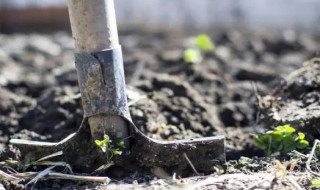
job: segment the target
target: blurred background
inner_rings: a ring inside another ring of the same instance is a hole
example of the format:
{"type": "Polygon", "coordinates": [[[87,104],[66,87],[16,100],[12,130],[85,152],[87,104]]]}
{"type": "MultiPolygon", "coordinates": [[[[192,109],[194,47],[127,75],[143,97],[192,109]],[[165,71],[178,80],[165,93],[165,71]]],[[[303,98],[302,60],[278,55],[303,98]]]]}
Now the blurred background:
{"type": "MultiPolygon", "coordinates": [[[[118,24],[120,30],[128,30],[137,29],[162,31],[163,30],[191,29],[201,31],[217,28],[242,27],[259,28],[264,27],[271,28],[308,30],[318,28],[320,21],[320,0],[244,0],[240,1],[232,0],[202,0],[198,1],[190,0],[172,0],[168,1],[158,0],[115,0],[118,24]]],[[[0,0],[0,33],[21,32],[40,32],[60,30],[70,30],[67,9],[65,0],[0,0]]]]}

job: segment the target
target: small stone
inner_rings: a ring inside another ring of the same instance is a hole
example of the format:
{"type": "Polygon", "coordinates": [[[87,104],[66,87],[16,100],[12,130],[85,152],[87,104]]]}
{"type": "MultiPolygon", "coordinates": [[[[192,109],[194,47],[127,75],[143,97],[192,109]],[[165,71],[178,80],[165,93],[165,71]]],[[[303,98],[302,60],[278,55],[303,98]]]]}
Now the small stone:
{"type": "Polygon", "coordinates": [[[170,136],[172,133],[173,132],[169,129],[167,130],[165,130],[164,133],[166,136],[170,136]]]}
{"type": "Polygon", "coordinates": [[[142,110],[137,109],[135,112],[135,115],[138,117],[144,117],[144,114],[142,110]]]}
{"type": "Polygon", "coordinates": [[[170,119],[170,123],[174,125],[180,124],[179,123],[179,119],[177,117],[173,116],[171,116],[170,119]]]}

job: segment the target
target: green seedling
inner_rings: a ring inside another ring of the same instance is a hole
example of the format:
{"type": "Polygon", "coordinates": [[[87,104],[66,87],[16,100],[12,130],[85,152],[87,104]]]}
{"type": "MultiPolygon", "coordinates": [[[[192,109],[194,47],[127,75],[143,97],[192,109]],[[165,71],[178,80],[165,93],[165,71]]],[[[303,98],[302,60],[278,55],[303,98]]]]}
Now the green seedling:
{"type": "MultiPolygon", "coordinates": [[[[121,152],[120,148],[125,148],[125,146],[124,141],[120,141],[116,142],[116,146],[114,145],[113,145],[112,141],[108,135],[105,135],[103,140],[95,140],[95,143],[103,152],[108,153],[109,157],[108,160],[111,160],[113,156],[119,156],[122,154],[122,150],[121,152]]],[[[117,135],[118,137],[118,134],[117,135]]]]}
{"type": "Polygon", "coordinates": [[[197,36],[193,41],[193,45],[198,48],[201,52],[210,52],[214,50],[214,46],[210,37],[206,34],[201,34],[197,36]]]}
{"type": "Polygon", "coordinates": [[[293,150],[299,149],[303,149],[307,147],[308,147],[309,143],[305,138],[305,134],[300,132],[296,132],[294,128],[289,125],[282,125],[284,126],[279,126],[272,130],[260,135],[255,136],[254,140],[257,145],[265,151],[265,155],[268,156],[274,153],[278,152],[282,154],[287,153],[293,150]]]}
{"type": "Polygon", "coordinates": [[[320,178],[312,178],[310,181],[313,187],[320,187],[320,178]]]}
{"type": "Polygon", "coordinates": [[[214,50],[214,46],[209,36],[205,34],[201,34],[191,40],[191,44],[189,41],[189,46],[188,48],[184,50],[184,60],[186,63],[190,63],[197,64],[201,63],[206,52],[207,53],[211,52],[214,50]]]}
{"type": "Polygon", "coordinates": [[[203,59],[200,51],[197,49],[196,49],[189,48],[184,51],[184,61],[187,63],[192,63],[197,64],[201,63],[203,59]]]}

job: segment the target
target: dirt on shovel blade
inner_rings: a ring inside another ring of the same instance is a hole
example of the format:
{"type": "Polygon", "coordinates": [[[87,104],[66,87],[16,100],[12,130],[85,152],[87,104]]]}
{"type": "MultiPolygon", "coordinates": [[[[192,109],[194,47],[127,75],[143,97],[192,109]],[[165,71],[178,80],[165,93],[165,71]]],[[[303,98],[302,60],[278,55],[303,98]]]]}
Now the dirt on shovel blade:
{"type": "MultiPolygon", "coordinates": [[[[204,189],[238,189],[235,187],[269,189],[282,189],[313,188],[310,181],[311,177],[306,168],[307,157],[302,154],[309,154],[310,148],[301,153],[289,153],[284,156],[274,155],[264,158],[264,153],[254,144],[253,136],[271,129],[281,124],[290,124],[304,133],[312,146],[314,139],[319,137],[318,123],[319,117],[319,67],[317,63],[302,65],[317,49],[320,39],[317,35],[298,33],[291,31],[248,31],[228,30],[210,32],[215,46],[214,51],[206,56],[202,64],[186,64],[183,60],[183,43],[190,35],[175,33],[143,33],[127,32],[120,35],[120,42],[123,48],[125,70],[131,116],[137,127],[149,137],[162,140],[174,140],[222,135],[226,137],[227,170],[216,167],[216,172],[209,176],[203,176],[190,169],[189,178],[180,178],[179,174],[167,173],[159,168],[146,169],[130,172],[115,168],[111,168],[98,174],[112,178],[111,184],[101,184],[86,182],[76,182],[68,180],[47,180],[39,179],[33,189],[99,189],[152,188],[200,187],[204,189]],[[263,108],[257,106],[257,94],[263,97],[273,97],[276,103],[263,108]]],[[[53,142],[61,140],[77,130],[82,120],[82,109],[73,54],[73,40],[69,34],[61,32],[48,35],[37,34],[27,35],[20,34],[0,35],[0,164],[0,170],[6,172],[11,171],[3,161],[10,159],[15,160],[19,159],[19,152],[7,143],[10,138],[28,139],[53,142]]],[[[13,189],[31,188],[25,185],[28,181],[17,183],[0,177],[0,188],[13,189]]],[[[20,172],[27,171],[43,171],[47,166],[28,168],[13,168],[20,172]]],[[[320,164],[312,160],[310,164],[312,170],[320,164]]],[[[65,167],[57,167],[58,172],[62,172],[65,167]]]]}

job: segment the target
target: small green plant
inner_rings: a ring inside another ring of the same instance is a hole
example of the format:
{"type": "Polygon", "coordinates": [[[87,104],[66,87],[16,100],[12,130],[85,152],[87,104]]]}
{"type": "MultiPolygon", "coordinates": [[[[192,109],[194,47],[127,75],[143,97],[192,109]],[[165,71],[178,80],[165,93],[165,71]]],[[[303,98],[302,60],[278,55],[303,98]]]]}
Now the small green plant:
{"type": "Polygon", "coordinates": [[[196,49],[189,48],[184,51],[184,61],[187,63],[193,63],[198,64],[202,62],[202,58],[203,59],[200,51],[196,49]]]}
{"type": "Polygon", "coordinates": [[[305,138],[305,134],[300,132],[296,132],[294,128],[289,125],[282,125],[284,126],[279,126],[272,130],[260,135],[255,136],[254,140],[257,145],[265,151],[265,155],[268,156],[274,153],[278,152],[283,153],[287,153],[293,150],[299,149],[303,149],[307,147],[308,147],[309,143],[305,138]]]}
{"type": "Polygon", "coordinates": [[[103,140],[95,140],[95,143],[103,152],[108,153],[109,158],[107,159],[110,160],[111,160],[113,156],[118,156],[122,154],[122,150],[121,152],[120,148],[125,148],[124,141],[120,141],[116,142],[116,147],[112,142],[112,141],[108,135],[105,135],[103,140]]]}
{"type": "Polygon", "coordinates": [[[320,187],[320,178],[312,178],[310,181],[313,187],[320,187]]]}
{"type": "Polygon", "coordinates": [[[214,50],[214,46],[209,36],[205,34],[201,34],[194,38],[193,38],[189,44],[190,47],[184,50],[184,61],[187,63],[191,63],[198,64],[202,62],[204,53],[212,52],[214,50]]]}
{"type": "Polygon", "coordinates": [[[210,52],[214,50],[214,46],[210,37],[206,34],[202,34],[198,35],[194,40],[193,38],[193,44],[202,52],[210,52]]]}

